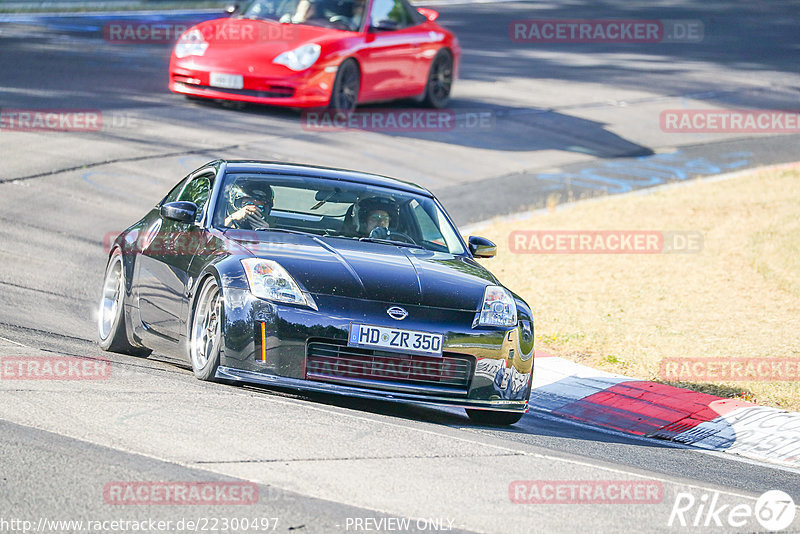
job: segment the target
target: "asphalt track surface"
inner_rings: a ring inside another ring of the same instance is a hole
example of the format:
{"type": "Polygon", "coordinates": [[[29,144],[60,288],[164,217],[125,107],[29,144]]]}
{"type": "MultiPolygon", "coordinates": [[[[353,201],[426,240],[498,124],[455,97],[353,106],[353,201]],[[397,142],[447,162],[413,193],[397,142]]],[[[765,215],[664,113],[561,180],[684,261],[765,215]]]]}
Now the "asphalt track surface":
{"type": "MultiPolygon", "coordinates": [[[[752,505],[762,492],[781,488],[800,502],[800,476],[794,471],[616,434],[530,412],[512,429],[476,427],[458,410],[425,408],[197,382],[185,363],[157,353],[146,360],[100,352],[94,343],[94,310],[104,269],[104,239],[139,218],[173,183],[204,162],[220,156],[318,163],[373,171],[415,181],[434,190],[460,223],[542,205],[548,198],[564,201],[797,159],[798,136],[738,134],[671,134],[659,131],[658,114],[665,109],[710,108],[797,109],[800,86],[796,3],[668,3],[534,3],[440,6],[443,23],[459,32],[465,59],[452,106],[466,126],[455,131],[418,133],[316,132],[303,129],[296,111],[256,108],[236,109],[191,103],[165,91],[167,47],[156,45],[113,45],[102,40],[102,19],[40,18],[0,24],[0,104],[4,108],[77,108],[102,110],[106,123],[101,133],[0,132],[0,355],[65,355],[111,359],[112,377],[94,382],[0,381],[0,530],[11,530],[2,520],[162,520],[250,517],[278,518],[277,531],[323,532],[396,531],[387,518],[413,518],[411,529],[430,531],[435,524],[475,532],[763,531],[754,518],[739,527],[701,523],[684,527],[667,524],[678,492],[719,497],[719,503],[752,505]],[[552,17],[703,20],[706,35],[701,43],[520,45],[509,42],[507,27],[511,19],[552,17]],[[110,481],[247,481],[258,484],[259,503],[248,506],[127,506],[107,504],[102,491],[110,481]],[[655,480],[664,486],[663,500],[656,504],[513,504],[508,495],[513,480],[575,480],[655,480]],[[489,112],[490,128],[467,128],[468,114],[489,112]]],[[[50,531],[88,531],[64,524],[50,531]]],[[[800,518],[789,528],[800,531],[800,518]]]]}

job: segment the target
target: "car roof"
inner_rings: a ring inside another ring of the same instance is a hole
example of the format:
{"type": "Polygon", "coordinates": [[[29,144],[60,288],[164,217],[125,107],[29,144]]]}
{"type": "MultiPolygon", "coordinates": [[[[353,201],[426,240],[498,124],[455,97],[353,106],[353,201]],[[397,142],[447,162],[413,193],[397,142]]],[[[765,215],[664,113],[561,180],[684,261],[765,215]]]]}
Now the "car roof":
{"type": "Polygon", "coordinates": [[[412,193],[433,197],[432,193],[421,186],[386,176],[350,170],[311,165],[249,160],[222,160],[226,165],[226,173],[236,172],[257,173],[265,173],[282,175],[311,177],[386,187],[412,193]]]}

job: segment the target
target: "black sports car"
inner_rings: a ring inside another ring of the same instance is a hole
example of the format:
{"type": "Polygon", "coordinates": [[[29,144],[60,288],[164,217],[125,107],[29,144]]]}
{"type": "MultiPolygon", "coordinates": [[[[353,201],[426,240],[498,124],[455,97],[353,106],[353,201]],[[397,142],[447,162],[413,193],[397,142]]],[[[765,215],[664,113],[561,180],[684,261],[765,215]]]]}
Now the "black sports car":
{"type": "Polygon", "coordinates": [[[263,162],[213,160],[181,181],[146,216],[117,237],[110,252],[98,317],[99,345],[106,350],[146,356],[152,350],[187,357],[200,380],[239,381],[372,398],[463,407],[474,421],[491,424],[514,424],[527,411],[533,368],[533,322],[530,307],[474,260],[494,256],[497,247],[486,239],[471,236],[466,244],[436,198],[427,189],[386,177],[337,169],[263,162]]]}

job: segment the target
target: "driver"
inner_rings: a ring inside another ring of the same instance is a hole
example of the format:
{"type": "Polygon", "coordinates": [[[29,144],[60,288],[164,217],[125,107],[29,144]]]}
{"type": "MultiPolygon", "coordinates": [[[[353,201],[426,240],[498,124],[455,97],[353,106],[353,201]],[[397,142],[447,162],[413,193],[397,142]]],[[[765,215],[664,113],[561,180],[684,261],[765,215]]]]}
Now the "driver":
{"type": "Polygon", "coordinates": [[[351,25],[354,31],[358,30],[361,26],[365,10],[366,0],[355,0],[352,12],[351,21],[351,25]]]}
{"type": "Polygon", "coordinates": [[[270,185],[248,182],[232,184],[228,192],[228,202],[224,224],[227,227],[253,230],[271,228],[268,221],[274,200],[274,193],[270,185]]]}
{"type": "Polygon", "coordinates": [[[316,16],[316,11],[317,11],[315,3],[309,0],[300,0],[297,5],[295,14],[291,16],[291,22],[295,24],[301,24],[316,16]]]}
{"type": "Polygon", "coordinates": [[[369,237],[379,239],[385,239],[391,235],[390,228],[396,228],[399,215],[399,208],[397,203],[394,199],[387,197],[368,197],[358,200],[355,206],[353,215],[355,220],[357,233],[363,237],[369,237]]]}

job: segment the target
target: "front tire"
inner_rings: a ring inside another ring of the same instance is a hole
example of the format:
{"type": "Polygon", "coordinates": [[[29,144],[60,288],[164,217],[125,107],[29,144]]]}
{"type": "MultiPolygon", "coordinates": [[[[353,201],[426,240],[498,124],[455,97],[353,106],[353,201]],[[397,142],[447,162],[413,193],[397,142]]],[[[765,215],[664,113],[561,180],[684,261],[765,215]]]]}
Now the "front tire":
{"type": "Polygon", "coordinates": [[[108,263],[103,289],[98,312],[98,344],[102,350],[142,357],[147,357],[151,352],[150,350],[134,346],[129,342],[126,329],[125,306],[125,270],[121,250],[115,249],[108,263]]]}
{"type": "Polygon", "coordinates": [[[507,412],[487,410],[466,409],[466,412],[472,422],[483,425],[498,426],[507,426],[512,425],[520,421],[524,414],[523,412],[507,412]]]}
{"type": "Polygon", "coordinates": [[[215,278],[210,277],[200,290],[200,295],[195,304],[191,326],[189,345],[190,358],[194,374],[199,379],[205,381],[216,381],[215,376],[220,360],[222,322],[224,318],[224,307],[221,292],[215,278]]]}
{"type": "Polygon", "coordinates": [[[351,59],[347,59],[339,66],[334,83],[329,104],[329,108],[336,112],[350,113],[356,109],[360,88],[360,71],[357,63],[351,59]]]}
{"type": "Polygon", "coordinates": [[[453,58],[450,52],[446,49],[442,49],[437,53],[432,62],[427,79],[423,101],[424,105],[437,109],[442,109],[449,103],[453,80],[453,58]]]}

